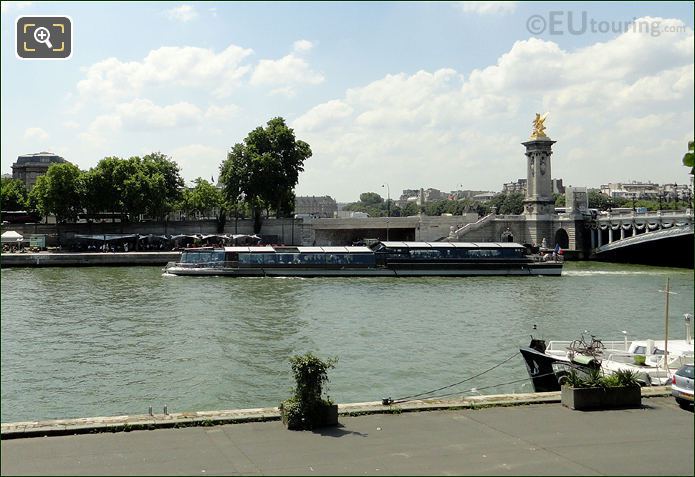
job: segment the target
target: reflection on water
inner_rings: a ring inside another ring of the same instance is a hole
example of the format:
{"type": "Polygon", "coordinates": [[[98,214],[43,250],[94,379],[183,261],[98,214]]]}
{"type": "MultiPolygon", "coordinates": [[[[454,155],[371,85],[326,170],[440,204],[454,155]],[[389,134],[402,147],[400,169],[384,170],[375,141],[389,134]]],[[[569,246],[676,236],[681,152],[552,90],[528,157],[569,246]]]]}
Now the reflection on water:
{"type": "MultiPolygon", "coordinates": [[[[620,330],[628,330],[633,338],[663,335],[663,288],[667,276],[675,293],[671,299],[671,337],[682,337],[682,313],[693,312],[693,273],[687,270],[610,264],[569,262],[561,277],[383,278],[316,278],[308,279],[195,277],[164,277],[158,267],[11,270],[2,270],[2,421],[142,413],[151,405],[158,410],[165,404],[173,411],[273,406],[288,396],[292,385],[288,357],[307,351],[340,358],[337,367],[331,371],[330,396],[340,402],[370,401],[413,394],[454,383],[503,361],[527,343],[534,324],[547,339],[573,339],[586,329],[604,338],[621,337],[620,330]]],[[[475,387],[486,393],[530,391],[528,382],[502,385],[527,376],[520,357],[451,391],[465,392],[475,387]]]]}

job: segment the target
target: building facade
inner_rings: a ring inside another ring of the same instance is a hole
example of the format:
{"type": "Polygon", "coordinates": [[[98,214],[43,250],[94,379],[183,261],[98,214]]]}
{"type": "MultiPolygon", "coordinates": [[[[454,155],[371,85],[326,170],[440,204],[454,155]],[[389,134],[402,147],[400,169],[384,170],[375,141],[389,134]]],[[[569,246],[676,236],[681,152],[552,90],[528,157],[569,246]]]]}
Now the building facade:
{"type": "Polygon", "coordinates": [[[44,151],[37,153],[18,156],[17,160],[12,166],[12,178],[22,180],[29,191],[34,185],[38,177],[45,174],[50,166],[54,164],[64,163],[68,162],[65,159],[53,153],[44,151]]]}
{"type": "Polygon", "coordinates": [[[295,214],[303,214],[312,215],[318,218],[332,218],[337,213],[338,209],[336,201],[330,196],[300,196],[295,198],[295,214]]]}

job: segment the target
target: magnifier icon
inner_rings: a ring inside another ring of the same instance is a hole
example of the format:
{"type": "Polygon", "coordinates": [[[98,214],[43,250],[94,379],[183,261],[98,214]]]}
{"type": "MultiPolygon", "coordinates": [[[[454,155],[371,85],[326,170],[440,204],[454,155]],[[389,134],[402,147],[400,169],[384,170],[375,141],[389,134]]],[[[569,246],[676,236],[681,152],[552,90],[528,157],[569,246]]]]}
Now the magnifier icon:
{"type": "Polygon", "coordinates": [[[35,30],[33,35],[35,40],[39,43],[45,43],[48,48],[52,49],[52,45],[50,41],[50,31],[44,27],[40,27],[35,30]]]}

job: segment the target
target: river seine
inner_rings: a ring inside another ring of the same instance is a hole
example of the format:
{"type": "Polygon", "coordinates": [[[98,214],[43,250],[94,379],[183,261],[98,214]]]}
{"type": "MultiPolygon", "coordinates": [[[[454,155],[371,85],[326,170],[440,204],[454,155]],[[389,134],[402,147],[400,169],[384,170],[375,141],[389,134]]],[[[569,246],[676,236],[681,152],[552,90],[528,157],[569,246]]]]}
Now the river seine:
{"type": "Polygon", "coordinates": [[[683,313],[693,313],[693,270],[582,262],[568,262],[561,277],[388,278],[313,278],[309,279],[196,277],[163,276],[160,267],[8,269],[1,270],[1,422],[146,413],[150,405],[159,413],[166,404],[170,412],[274,406],[290,395],[292,384],[288,357],[311,350],[322,357],[337,356],[337,367],[330,371],[329,396],[336,402],[361,402],[408,396],[462,381],[512,357],[509,361],[482,376],[434,394],[466,395],[532,391],[518,347],[528,344],[530,333],[549,339],[575,339],[585,330],[605,339],[622,339],[621,329],[631,338],[664,337],[664,290],[667,277],[671,279],[670,338],[684,338],[683,313]]]}

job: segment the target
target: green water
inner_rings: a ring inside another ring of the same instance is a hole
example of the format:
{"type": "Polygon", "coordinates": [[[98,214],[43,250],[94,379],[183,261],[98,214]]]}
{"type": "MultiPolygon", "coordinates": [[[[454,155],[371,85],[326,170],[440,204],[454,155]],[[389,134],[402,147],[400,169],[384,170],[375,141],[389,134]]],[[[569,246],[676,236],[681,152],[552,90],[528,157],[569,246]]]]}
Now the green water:
{"type": "Polygon", "coordinates": [[[585,329],[605,339],[622,339],[621,330],[627,330],[632,338],[662,337],[664,320],[664,289],[667,276],[671,278],[671,338],[683,338],[683,313],[693,313],[693,270],[581,262],[569,263],[560,277],[386,278],[244,278],[163,276],[159,267],[52,269],[6,269],[1,271],[1,397],[2,422],[43,419],[147,413],[148,405],[160,412],[165,403],[171,412],[273,406],[289,395],[292,384],[287,359],[294,354],[311,350],[322,356],[337,356],[340,362],[330,373],[329,395],[337,402],[358,402],[410,395],[463,380],[516,354],[514,358],[490,373],[443,392],[464,394],[532,391],[517,347],[527,344],[535,323],[545,339],[574,339],[585,329]]]}

